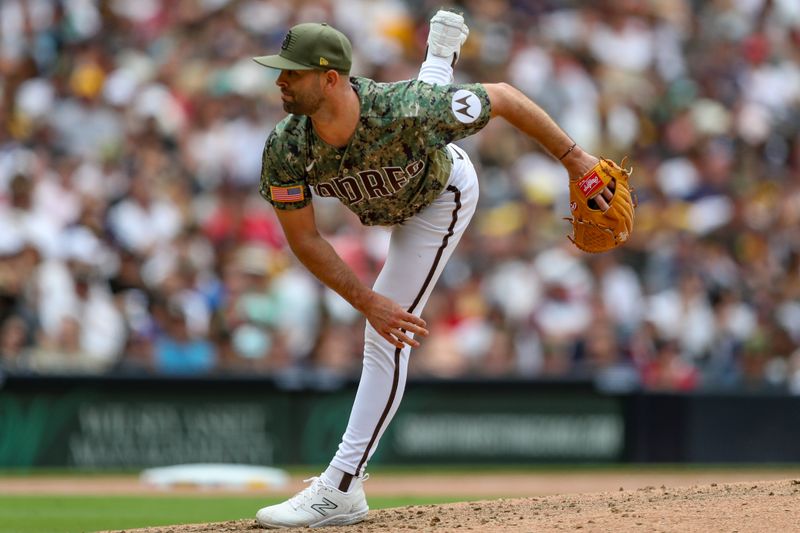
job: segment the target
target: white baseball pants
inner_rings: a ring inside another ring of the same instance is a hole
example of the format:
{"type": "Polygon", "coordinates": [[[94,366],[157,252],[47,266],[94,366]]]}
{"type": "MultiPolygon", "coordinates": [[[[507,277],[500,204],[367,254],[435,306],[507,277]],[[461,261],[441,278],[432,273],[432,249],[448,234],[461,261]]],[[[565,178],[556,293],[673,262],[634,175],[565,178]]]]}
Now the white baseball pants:
{"type": "MultiPolygon", "coordinates": [[[[373,287],[375,291],[390,298],[414,315],[421,314],[437,281],[475,212],[479,195],[478,179],[474,168],[465,151],[452,145],[447,145],[455,161],[446,187],[434,202],[412,218],[393,228],[387,260],[373,287]]],[[[362,475],[384,432],[399,407],[404,391],[411,348],[407,346],[400,349],[388,343],[367,323],[366,327],[362,374],[347,428],[331,466],[346,473],[358,476],[362,475]]],[[[346,490],[350,482],[350,476],[345,476],[340,489],[346,490]]]]}

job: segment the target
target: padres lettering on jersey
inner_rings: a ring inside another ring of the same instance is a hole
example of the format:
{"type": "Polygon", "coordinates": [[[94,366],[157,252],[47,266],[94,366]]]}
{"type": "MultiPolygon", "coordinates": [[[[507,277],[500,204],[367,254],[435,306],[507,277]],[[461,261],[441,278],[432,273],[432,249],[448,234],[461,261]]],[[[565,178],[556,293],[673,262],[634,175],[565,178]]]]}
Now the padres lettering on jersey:
{"type": "Polygon", "coordinates": [[[419,175],[425,167],[424,161],[414,161],[404,168],[391,166],[354,172],[352,176],[337,177],[326,183],[317,183],[313,188],[318,195],[324,197],[338,197],[349,204],[356,204],[365,200],[390,197],[401,191],[404,186],[419,175]]]}
{"type": "Polygon", "coordinates": [[[340,149],[327,144],[315,134],[309,117],[291,114],[280,122],[269,136],[263,152],[260,194],[278,209],[297,209],[307,206],[311,200],[310,188],[321,197],[337,197],[367,225],[394,225],[414,215],[434,200],[445,186],[452,166],[446,144],[476,133],[489,122],[490,104],[485,90],[481,84],[436,86],[415,80],[392,83],[378,83],[365,78],[350,78],[361,102],[361,114],[357,128],[347,147],[340,149]]]}

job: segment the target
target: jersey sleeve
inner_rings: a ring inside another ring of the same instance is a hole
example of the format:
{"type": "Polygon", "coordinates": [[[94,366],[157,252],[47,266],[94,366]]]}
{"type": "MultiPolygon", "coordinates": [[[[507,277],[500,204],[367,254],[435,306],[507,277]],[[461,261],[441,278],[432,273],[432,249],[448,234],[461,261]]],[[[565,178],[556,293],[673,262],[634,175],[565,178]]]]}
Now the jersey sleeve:
{"type": "Polygon", "coordinates": [[[433,146],[442,146],[474,134],[487,125],[491,117],[491,106],[487,91],[482,84],[467,84],[433,85],[418,81],[420,108],[418,118],[420,122],[419,127],[431,135],[430,139],[433,146]]]}
{"type": "Polygon", "coordinates": [[[299,154],[288,145],[281,141],[277,128],[270,135],[266,141],[262,157],[262,165],[259,189],[260,195],[277,209],[286,210],[302,209],[311,203],[311,191],[299,160],[299,154]]]}

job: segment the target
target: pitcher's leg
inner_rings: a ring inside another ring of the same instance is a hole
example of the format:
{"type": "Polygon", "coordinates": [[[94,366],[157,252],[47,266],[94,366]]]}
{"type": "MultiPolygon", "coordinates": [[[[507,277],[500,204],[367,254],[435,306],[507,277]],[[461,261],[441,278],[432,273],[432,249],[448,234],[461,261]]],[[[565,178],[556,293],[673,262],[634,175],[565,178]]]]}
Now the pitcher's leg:
{"type": "MultiPolygon", "coordinates": [[[[413,314],[420,315],[446,263],[456,246],[474,213],[478,197],[477,177],[465,154],[461,153],[462,159],[454,168],[453,174],[445,192],[429,207],[393,231],[387,260],[374,286],[375,291],[392,299],[413,314]]],[[[345,473],[339,486],[345,491],[352,475],[358,476],[362,474],[382,435],[399,406],[405,386],[410,347],[396,348],[381,337],[371,326],[367,323],[362,375],[346,431],[331,466],[345,473]]]]}

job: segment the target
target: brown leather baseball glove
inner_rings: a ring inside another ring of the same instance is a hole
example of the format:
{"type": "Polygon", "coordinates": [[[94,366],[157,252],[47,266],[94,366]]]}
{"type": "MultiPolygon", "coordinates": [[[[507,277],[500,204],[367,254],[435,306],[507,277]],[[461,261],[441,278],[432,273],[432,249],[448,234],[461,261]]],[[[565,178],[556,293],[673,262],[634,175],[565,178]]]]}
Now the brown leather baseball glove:
{"type": "Polygon", "coordinates": [[[567,218],[573,225],[573,235],[567,237],[579,248],[585,252],[596,253],[610,250],[627,241],[633,231],[634,212],[637,202],[629,181],[632,170],[624,169],[611,160],[601,158],[597,164],[579,179],[570,180],[570,207],[573,217],[567,218]],[[605,188],[609,188],[606,193],[601,193],[605,188]]]}

